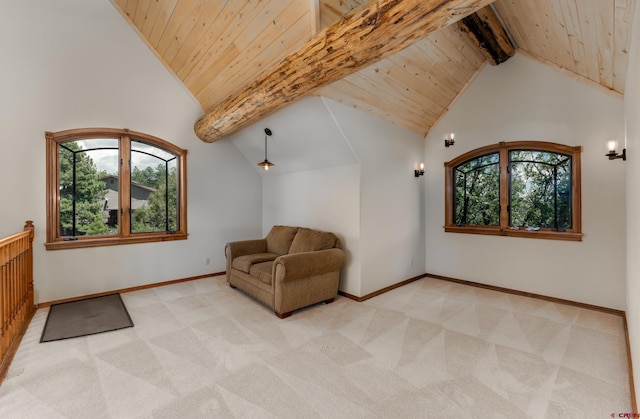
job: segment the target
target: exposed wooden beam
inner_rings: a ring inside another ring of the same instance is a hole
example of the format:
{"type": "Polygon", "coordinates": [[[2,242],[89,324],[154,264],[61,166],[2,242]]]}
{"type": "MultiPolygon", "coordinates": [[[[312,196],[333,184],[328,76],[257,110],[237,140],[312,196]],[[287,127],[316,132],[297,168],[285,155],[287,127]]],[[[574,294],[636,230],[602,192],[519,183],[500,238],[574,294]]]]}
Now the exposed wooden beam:
{"type": "Polygon", "coordinates": [[[491,6],[487,6],[464,18],[458,22],[460,29],[467,34],[474,44],[479,47],[482,53],[487,59],[494,66],[506,61],[515,54],[515,48],[511,42],[507,32],[494,10],[491,6]]]}
{"type": "Polygon", "coordinates": [[[492,2],[494,0],[375,0],[352,11],[314,37],[297,52],[290,55],[248,86],[221,102],[195,123],[195,133],[204,142],[214,142],[306,95],[323,86],[338,80],[407,47],[416,41],[473,13],[492,2]]]}

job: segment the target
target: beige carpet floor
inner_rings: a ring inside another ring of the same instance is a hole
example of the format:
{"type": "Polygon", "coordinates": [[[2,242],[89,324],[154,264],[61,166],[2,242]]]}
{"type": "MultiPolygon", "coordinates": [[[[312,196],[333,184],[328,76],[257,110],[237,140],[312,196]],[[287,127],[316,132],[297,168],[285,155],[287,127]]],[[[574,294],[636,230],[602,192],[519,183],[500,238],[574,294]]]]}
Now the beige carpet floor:
{"type": "Polygon", "coordinates": [[[334,303],[300,311],[282,321],[264,307],[226,285],[225,277],[216,277],[128,293],[122,296],[136,327],[58,342],[38,343],[48,310],[38,310],[25,336],[0,391],[0,418],[456,418],[605,418],[631,411],[626,348],[622,319],[614,315],[426,278],[361,303],[339,296],[334,303]]]}

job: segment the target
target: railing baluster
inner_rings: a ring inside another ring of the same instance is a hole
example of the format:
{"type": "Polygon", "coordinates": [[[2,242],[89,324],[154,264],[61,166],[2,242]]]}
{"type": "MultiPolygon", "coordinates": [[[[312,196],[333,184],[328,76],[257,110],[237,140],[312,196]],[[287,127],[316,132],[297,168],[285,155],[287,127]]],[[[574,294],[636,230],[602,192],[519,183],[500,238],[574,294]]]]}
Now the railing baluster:
{"type": "Polygon", "coordinates": [[[21,335],[25,329],[35,309],[33,302],[33,249],[34,227],[32,221],[26,221],[23,232],[8,237],[0,240],[0,383],[6,373],[10,361],[17,348],[21,335]]]}

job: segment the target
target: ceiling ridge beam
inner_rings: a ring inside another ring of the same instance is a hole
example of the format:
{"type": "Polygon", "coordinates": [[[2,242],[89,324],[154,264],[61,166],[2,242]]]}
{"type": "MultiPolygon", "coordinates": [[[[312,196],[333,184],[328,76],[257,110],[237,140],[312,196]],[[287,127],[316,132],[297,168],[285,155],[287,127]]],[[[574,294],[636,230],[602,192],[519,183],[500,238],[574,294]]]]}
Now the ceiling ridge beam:
{"type": "Polygon", "coordinates": [[[506,61],[515,54],[515,49],[508,33],[494,9],[489,5],[466,17],[458,21],[458,25],[461,30],[468,35],[474,45],[478,47],[489,63],[495,66],[506,61]]]}
{"type": "Polygon", "coordinates": [[[407,47],[416,41],[473,13],[492,2],[494,0],[375,0],[350,12],[315,36],[298,51],[288,56],[246,87],[221,102],[197,121],[194,128],[196,135],[205,142],[214,142],[308,94],[325,85],[338,80],[407,47]]]}

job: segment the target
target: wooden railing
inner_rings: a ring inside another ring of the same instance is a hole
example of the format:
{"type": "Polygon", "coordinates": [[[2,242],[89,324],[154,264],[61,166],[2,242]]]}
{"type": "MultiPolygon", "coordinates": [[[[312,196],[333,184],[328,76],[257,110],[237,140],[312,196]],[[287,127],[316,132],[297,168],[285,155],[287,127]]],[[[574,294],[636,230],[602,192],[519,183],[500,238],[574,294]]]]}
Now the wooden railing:
{"type": "Polygon", "coordinates": [[[4,238],[0,240],[0,383],[4,377],[19,343],[35,311],[33,281],[33,252],[34,226],[32,221],[26,221],[23,232],[4,238]]]}

